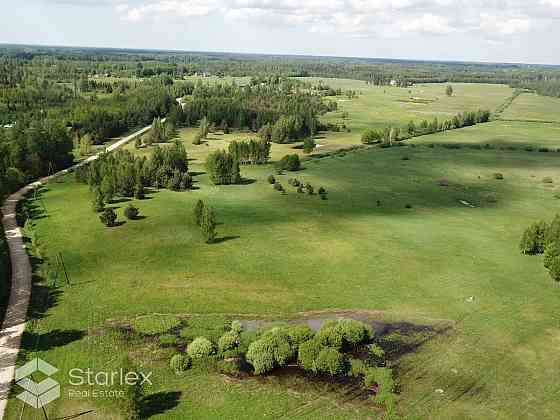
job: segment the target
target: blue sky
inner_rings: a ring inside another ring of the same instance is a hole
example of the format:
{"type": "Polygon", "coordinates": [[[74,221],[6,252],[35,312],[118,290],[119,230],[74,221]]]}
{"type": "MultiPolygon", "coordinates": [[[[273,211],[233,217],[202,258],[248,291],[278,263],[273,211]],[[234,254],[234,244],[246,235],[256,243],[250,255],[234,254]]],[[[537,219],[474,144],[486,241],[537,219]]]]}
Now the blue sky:
{"type": "Polygon", "coordinates": [[[420,59],[488,61],[560,64],[560,0],[174,0],[3,0],[4,12],[0,18],[0,43],[12,43],[191,50],[377,57],[420,59]]]}

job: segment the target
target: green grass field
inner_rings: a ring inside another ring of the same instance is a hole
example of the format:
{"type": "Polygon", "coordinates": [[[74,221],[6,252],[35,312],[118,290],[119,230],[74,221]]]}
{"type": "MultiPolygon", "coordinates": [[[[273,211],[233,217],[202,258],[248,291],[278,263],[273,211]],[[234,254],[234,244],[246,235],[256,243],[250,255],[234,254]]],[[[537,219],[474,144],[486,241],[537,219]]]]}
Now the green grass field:
{"type": "MultiPolygon", "coordinates": [[[[63,398],[46,406],[51,419],[93,409],[97,418],[120,420],[111,398],[69,397],[68,371],[72,368],[118,369],[126,356],[143,369],[153,371],[154,385],[146,390],[142,419],[247,419],[262,418],[351,419],[378,418],[381,413],[372,403],[362,400],[351,386],[277,374],[238,380],[198,367],[176,377],[167,366],[173,349],[161,347],[154,338],[127,334],[127,327],[150,332],[160,323],[174,329],[179,321],[200,319],[196,332],[215,337],[224,320],[238,319],[274,321],[335,313],[368,313],[368,319],[401,328],[452,327],[399,357],[397,373],[400,384],[398,412],[408,419],[556,418],[560,408],[557,396],[560,389],[555,373],[560,365],[560,316],[557,312],[559,287],[551,281],[539,257],[520,256],[517,246],[525,226],[539,219],[551,219],[558,210],[560,187],[560,125],[528,120],[555,121],[556,101],[523,93],[500,115],[504,120],[412,139],[404,147],[368,148],[304,160],[303,171],[276,176],[288,192],[284,195],[274,191],[266,179],[274,170],[273,165],[242,167],[245,185],[212,186],[203,170],[208,152],[225,147],[233,140],[255,137],[253,132],[214,133],[200,146],[191,145],[196,128],[179,129],[178,137],[189,153],[196,189],[190,192],[150,191],[146,200],[132,202],[140,208],[141,220],[128,221],[122,216],[127,199],[113,204],[123,225],[106,229],[91,208],[92,193],[70,176],[48,185],[41,194],[46,213],[37,204],[36,232],[43,262],[37,259],[32,318],[25,336],[21,360],[38,356],[59,367],[63,398]],[[219,222],[217,243],[206,245],[191,213],[198,198],[215,207],[219,222]],[[47,294],[46,282],[58,252],[62,253],[73,286],[60,286],[47,294]],[[328,200],[298,193],[286,182],[290,176],[328,190],[328,200]]],[[[316,155],[359,144],[365,128],[405,127],[409,120],[445,119],[465,110],[496,109],[514,93],[509,87],[494,85],[454,84],[454,96],[445,96],[445,84],[419,85],[412,88],[373,87],[354,80],[323,79],[330,87],[361,91],[356,99],[338,98],[340,110],[322,117],[325,121],[340,122],[346,110],[349,132],[319,134],[316,155]]],[[[272,145],[272,162],[289,153],[303,154],[298,144],[272,145]]],[[[21,402],[12,397],[7,418],[20,418],[21,402]]],[[[43,419],[41,411],[26,410],[22,419],[43,419]]],[[[149,157],[152,148],[135,149],[131,143],[127,149],[149,157]]],[[[204,78],[212,84],[224,79],[204,78]]]]}
{"type": "Polygon", "coordinates": [[[549,123],[541,123],[517,121],[507,121],[498,120],[488,123],[479,125],[458,130],[452,130],[428,136],[421,136],[410,140],[416,144],[439,143],[445,144],[474,145],[490,145],[498,148],[515,149],[523,149],[529,147],[533,147],[535,151],[539,148],[547,148],[551,151],[557,151],[560,147],[560,125],[549,123]]]}
{"type": "Polygon", "coordinates": [[[502,119],[528,121],[539,121],[560,123],[560,99],[558,98],[542,96],[534,94],[524,93],[519,96],[513,101],[512,105],[505,110],[501,116],[502,119]]]}
{"type": "MultiPolygon", "coordinates": [[[[195,176],[197,190],[189,192],[152,191],[147,200],[136,202],[145,218],[111,229],[104,228],[91,209],[89,189],[68,178],[62,183],[51,183],[42,197],[48,213],[37,221],[37,233],[48,258],[62,251],[73,286],[59,289],[48,311],[25,339],[28,346],[38,341],[39,355],[65,371],[74,366],[115,364],[115,355],[127,352],[155,372],[154,396],[173,400],[169,409],[152,418],[282,418],[373,418],[377,415],[368,404],[347,403],[338,390],[285,384],[279,376],[235,382],[194,369],[182,377],[174,377],[166,366],[169,353],[146,343],[122,348],[101,331],[108,320],[127,320],[143,314],[218,314],[238,318],[286,318],[305,311],[342,309],[378,311],[378,319],[431,323],[443,320],[453,325],[452,330],[402,357],[398,368],[401,387],[399,411],[410,418],[555,418],[560,408],[557,378],[552,373],[560,365],[557,290],[544,269],[540,257],[522,257],[516,247],[524,227],[538,219],[551,219],[557,211],[560,154],[519,151],[433,148],[420,146],[362,150],[306,161],[302,172],[278,176],[288,192],[285,196],[274,191],[266,181],[272,166],[244,167],[241,172],[250,184],[218,187],[210,185],[206,175],[195,176]],[[219,219],[218,244],[206,245],[192,219],[193,205],[200,197],[215,208],[219,219]],[[294,175],[316,187],[323,186],[329,191],[329,200],[296,193],[286,180],[294,175]],[[502,172],[505,180],[494,180],[493,173],[502,172]],[[553,184],[543,184],[543,177],[553,177],[553,184]],[[64,339],[50,339],[53,329],[64,339]],[[439,186],[440,179],[447,179],[449,187],[439,186]]],[[[108,401],[62,399],[48,406],[52,417],[94,407],[106,418],[114,418],[108,401]]],[[[446,133],[446,142],[494,142],[497,123],[446,133]]],[[[524,124],[526,132],[510,140],[519,145],[531,136],[532,125],[524,124]]],[[[544,142],[549,128],[537,127],[534,136],[544,142]]],[[[438,143],[440,134],[416,140],[420,143],[438,143]]],[[[9,412],[16,417],[21,406],[12,399],[9,412]]],[[[120,220],[126,202],[116,204],[120,220]]],[[[201,171],[199,158],[191,163],[195,171],[201,171]]],[[[187,148],[196,157],[195,145],[187,148]]]]}

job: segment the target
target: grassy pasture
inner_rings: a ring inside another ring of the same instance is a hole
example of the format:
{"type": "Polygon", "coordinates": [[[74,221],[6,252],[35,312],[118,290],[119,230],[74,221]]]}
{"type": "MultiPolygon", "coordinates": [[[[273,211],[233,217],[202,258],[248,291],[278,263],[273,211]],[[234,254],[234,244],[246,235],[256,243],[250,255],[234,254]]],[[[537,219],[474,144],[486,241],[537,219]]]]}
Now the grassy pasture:
{"type": "MultiPolygon", "coordinates": [[[[210,185],[205,174],[196,176],[197,190],[190,192],[151,191],[147,200],[136,203],[145,219],[128,222],[114,229],[104,228],[91,210],[89,189],[67,178],[64,183],[51,183],[42,198],[49,212],[37,221],[38,240],[46,244],[46,258],[62,250],[74,287],[60,289],[50,309],[26,340],[43,337],[40,355],[64,370],[76,365],[113,360],[114,348],[105,336],[94,333],[110,319],[129,319],[150,313],[285,316],[302,311],[342,308],[376,310],[395,320],[422,318],[450,320],[454,330],[403,357],[401,365],[401,407],[403,414],[425,418],[514,418],[523,417],[554,418],[559,409],[557,377],[550,374],[560,366],[558,296],[539,257],[522,257],[516,248],[522,230],[535,219],[551,219],[557,210],[559,154],[515,151],[432,148],[419,146],[363,150],[305,162],[303,171],[278,177],[289,193],[275,193],[265,179],[272,171],[270,166],[242,168],[247,185],[219,187],[210,185]],[[218,243],[206,246],[192,219],[192,207],[200,197],[215,207],[219,220],[218,243]],[[296,193],[286,180],[293,176],[329,191],[329,200],[296,193]],[[68,340],[49,345],[48,333],[54,330],[65,332],[68,340]],[[545,176],[553,176],[553,185],[541,183],[545,176]],[[494,180],[494,172],[504,173],[504,180],[494,180]],[[438,185],[445,178],[450,186],[438,185]]],[[[119,351],[144,352],[137,357],[156,372],[155,393],[182,392],[170,409],[153,418],[251,418],[291,413],[290,418],[366,418],[375,414],[363,408],[337,404],[336,395],[307,389],[287,393],[274,377],[235,384],[195,370],[182,377],[172,377],[165,365],[168,355],[148,346],[119,351]]],[[[467,129],[484,144],[496,134],[485,125],[467,129]]],[[[49,407],[52,415],[64,415],[68,399],[49,407]]],[[[200,170],[198,152],[189,146],[195,172],[200,170]]],[[[125,202],[114,204],[121,221],[125,202]]],[[[463,129],[445,134],[456,137],[462,142],[463,129]]],[[[20,405],[12,401],[9,412],[14,415],[20,405]]],[[[436,144],[439,134],[421,139],[436,144]]],[[[108,411],[108,402],[95,402],[108,411]]]]}
{"type": "Polygon", "coordinates": [[[496,147],[521,149],[527,147],[533,147],[535,151],[539,148],[547,148],[553,152],[560,148],[560,125],[554,124],[517,121],[507,121],[497,120],[492,122],[457,130],[453,130],[426,136],[422,136],[415,138],[411,141],[417,144],[436,143],[467,145],[491,145],[496,147]]]}
{"type": "Polygon", "coordinates": [[[503,85],[452,83],[454,91],[453,97],[448,97],[445,92],[447,84],[421,84],[408,88],[402,88],[386,86],[381,87],[368,85],[361,81],[338,79],[323,79],[305,78],[301,80],[317,82],[321,79],[326,84],[334,88],[341,88],[345,90],[355,90],[362,93],[358,98],[350,100],[344,97],[331,98],[338,101],[339,111],[327,114],[325,120],[340,123],[342,112],[346,111],[349,115],[349,126],[360,135],[366,128],[384,128],[388,126],[405,127],[411,119],[418,124],[424,119],[431,120],[436,117],[441,120],[448,119],[461,112],[482,109],[494,110],[513,94],[513,89],[503,85]]]}
{"type": "Polygon", "coordinates": [[[560,99],[552,97],[542,96],[536,94],[524,93],[517,97],[510,106],[505,110],[501,116],[502,119],[528,121],[539,121],[560,123],[560,99]]]}

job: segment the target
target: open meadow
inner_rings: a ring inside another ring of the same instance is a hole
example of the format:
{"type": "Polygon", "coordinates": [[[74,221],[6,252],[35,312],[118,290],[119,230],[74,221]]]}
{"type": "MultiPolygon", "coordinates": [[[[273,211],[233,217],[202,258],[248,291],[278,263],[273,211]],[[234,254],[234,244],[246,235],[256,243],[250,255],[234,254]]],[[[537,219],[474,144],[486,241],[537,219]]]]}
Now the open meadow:
{"type": "MultiPolygon", "coordinates": [[[[372,148],[306,160],[301,171],[276,176],[288,193],[277,193],[265,179],[274,171],[271,165],[242,167],[243,185],[215,186],[210,183],[196,148],[186,142],[197,189],[186,193],[151,189],[146,200],[134,200],[143,217],[107,230],[91,210],[92,193],[70,176],[48,185],[41,195],[43,205],[34,201],[37,238],[48,262],[61,251],[73,286],[56,288],[46,303],[39,286],[34,297],[39,319],[26,334],[24,348],[39,348],[38,354],[64,370],[77,365],[116,366],[125,355],[154,372],[155,381],[144,397],[152,401],[150,416],[161,419],[282,417],[291,418],[375,418],[377,411],[350,391],[327,383],[304,384],[301,377],[287,378],[280,374],[234,381],[196,368],[177,378],[167,368],[170,351],[149,340],[113,338],[111,325],[134,325],[141,316],[156,314],[172,317],[171,328],[195,315],[202,319],[208,334],[227,319],[288,319],[319,311],[343,310],[357,314],[365,310],[373,320],[395,326],[408,321],[411,329],[446,325],[446,330],[398,355],[399,413],[408,418],[517,418],[531,415],[552,419],[559,410],[557,378],[550,373],[560,368],[557,289],[542,266],[540,257],[521,256],[517,247],[524,228],[535,220],[552,218],[558,207],[560,154],[513,150],[434,147],[423,146],[441,141],[438,134],[415,139],[417,145],[384,149],[372,148]],[[194,204],[199,198],[214,206],[218,219],[218,240],[206,245],[192,218],[194,204]],[[328,200],[295,191],[286,180],[293,177],[328,190],[328,200]],[[549,176],[553,183],[542,183],[549,176]]],[[[52,417],[95,407],[103,418],[114,418],[107,401],[85,398],[66,398],[47,406],[52,417]]],[[[445,133],[445,143],[494,143],[498,122],[445,133]]],[[[537,127],[533,137],[527,124],[527,134],[512,135],[511,144],[548,144],[549,128],[537,127]]],[[[114,203],[120,221],[127,198],[114,203]]],[[[18,416],[20,405],[12,399],[10,413],[18,416]]],[[[69,383],[62,383],[62,392],[68,392],[69,383]]]]}

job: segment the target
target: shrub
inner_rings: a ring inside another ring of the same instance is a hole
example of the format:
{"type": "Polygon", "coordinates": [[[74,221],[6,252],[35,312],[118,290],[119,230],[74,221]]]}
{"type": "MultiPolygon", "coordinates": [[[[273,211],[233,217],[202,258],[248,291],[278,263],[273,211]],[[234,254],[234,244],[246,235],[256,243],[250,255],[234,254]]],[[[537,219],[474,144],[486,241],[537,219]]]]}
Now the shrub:
{"type": "Polygon", "coordinates": [[[305,185],[305,189],[306,191],[309,195],[313,195],[314,191],[314,189],[312,185],[308,183],[305,185]]]}
{"type": "Polygon", "coordinates": [[[318,194],[321,195],[323,195],[327,193],[326,189],[324,187],[320,187],[318,190],[318,194]]]}
{"type": "Polygon", "coordinates": [[[196,225],[201,226],[202,224],[202,220],[204,212],[205,206],[204,202],[203,201],[199,199],[195,205],[194,210],[194,220],[196,224],[196,225]]]}
{"type": "Polygon", "coordinates": [[[556,240],[558,241],[548,243],[545,249],[544,255],[543,262],[545,268],[550,269],[553,264],[554,259],[560,256],[560,240],[556,240]]]}
{"type": "Polygon", "coordinates": [[[350,319],[340,319],[342,320],[335,321],[331,320],[324,322],[319,331],[317,332],[316,337],[323,345],[333,347],[339,349],[344,347],[347,348],[351,348],[370,340],[373,335],[372,329],[362,323],[362,322],[350,319]]]}
{"type": "Polygon", "coordinates": [[[560,242],[560,215],[556,215],[552,221],[547,227],[545,234],[545,246],[556,242],[560,242]]]}
{"type": "Polygon", "coordinates": [[[543,253],[544,251],[546,232],[548,228],[546,223],[542,221],[534,223],[528,228],[524,231],[520,244],[520,250],[522,254],[533,255],[543,253]]]}
{"type": "Polygon", "coordinates": [[[219,372],[225,375],[236,377],[240,376],[241,372],[240,362],[237,358],[233,360],[222,360],[218,362],[217,367],[219,372]]]}
{"type": "Polygon", "coordinates": [[[250,344],[247,352],[246,357],[247,361],[252,364],[257,375],[267,372],[271,370],[275,367],[275,360],[273,352],[268,343],[262,340],[257,340],[250,344]]]}
{"type": "Polygon", "coordinates": [[[194,341],[189,344],[187,348],[187,352],[189,356],[193,359],[203,359],[208,357],[214,353],[214,346],[207,338],[203,337],[199,337],[194,339],[194,341]]]}
{"type": "Polygon", "coordinates": [[[303,343],[312,339],[314,334],[310,327],[306,325],[299,325],[295,326],[291,326],[284,329],[289,338],[291,344],[294,349],[297,349],[303,343]]]}
{"type": "Polygon", "coordinates": [[[180,354],[176,354],[171,358],[170,363],[170,368],[177,374],[181,373],[185,371],[190,368],[191,364],[191,360],[189,356],[188,355],[180,354]]]}
{"type": "Polygon", "coordinates": [[[250,344],[246,356],[247,361],[253,365],[256,374],[261,374],[269,371],[278,366],[283,366],[295,356],[295,350],[292,346],[288,335],[283,328],[273,328],[265,333],[261,338],[250,344]]]}
{"type": "Polygon", "coordinates": [[[316,145],[316,144],[313,138],[312,137],[308,137],[304,139],[303,145],[303,149],[304,153],[308,154],[312,152],[315,149],[316,145]]]}
{"type": "Polygon", "coordinates": [[[239,334],[243,331],[243,327],[240,321],[236,320],[235,320],[231,322],[231,331],[235,332],[239,334]]]}
{"type": "Polygon", "coordinates": [[[115,212],[112,208],[106,208],[99,217],[101,221],[104,225],[108,227],[112,227],[116,225],[117,217],[116,213],[115,212]]]}
{"type": "Polygon", "coordinates": [[[268,176],[267,180],[270,184],[274,185],[276,182],[276,178],[275,180],[274,174],[273,176],[272,174],[268,176]]]}
{"type": "Polygon", "coordinates": [[[298,361],[301,366],[306,370],[311,371],[315,371],[315,361],[320,353],[324,346],[318,339],[313,339],[308,341],[301,343],[298,350],[298,361]]]}
{"type": "Polygon", "coordinates": [[[304,190],[302,186],[300,186],[302,185],[298,186],[297,191],[297,193],[303,194],[304,192],[304,190]]]}
{"type": "Polygon", "coordinates": [[[383,366],[385,363],[385,353],[383,349],[378,345],[374,343],[368,346],[368,362],[372,365],[377,367],[379,366],[383,366]]]}
{"type": "Polygon", "coordinates": [[[289,155],[286,155],[280,160],[278,164],[278,168],[282,170],[295,171],[297,171],[301,169],[301,165],[299,157],[297,154],[293,154],[289,155]]]}
{"type": "Polygon", "coordinates": [[[130,220],[133,220],[137,218],[139,214],[139,209],[131,204],[130,204],[125,208],[124,213],[125,217],[130,220]]]}
{"type": "Polygon", "coordinates": [[[376,385],[377,389],[375,400],[376,402],[385,406],[388,411],[392,411],[394,409],[395,401],[395,397],[394,393],[395,387],[392,370],[388,368],[369,368],[365,374],[363,383],[366,388],[370,388],[376,385]]]}
{"type": "Polygon", "coordinates": [[[494,179],[499,180],[503,180],[504,178],[503,174],[501,173],[494,173],[493,175],[494,179]]]}
{"type": "Polygon", "coordinates": [[[547,184],[551,184],[553,183],[553,179],[550,177],[544,177],[542,180],[543,183],[547,184]]]}
{"type": "Polygon", "coordinates": [[[319,353],[315,361],[314,368],[315,373],[324,373],[328,374],[332,376],[346,374],[347,368],[344,357],[337,349],[328,347],[324,347],[319,353]]]}
{"type": "Polygon", "coordinates": [[[356,378],[364,375],[368,369],[366,365],[362,360],[358,359],[351,359],[350,362],[350,366],[349,370],[348,375],[352,377],[356,377],[356,378]]]}
{"type": "Polygon", "coordinates": [[[219,339],[218,344],[218,350],[224,357],[228,357],[236,353],[240,343],[240,337],[238,332],[232,331],[228,331],[219,339]]]}
{"type": "Polygon", "coordinates": [[[284,192],[285,190],[281,183],[277,182],[273,185],[274,190],[281,192],[284,192]]]}
{"type": "Polygon", "coordinates": [[[553,280],[560,282],[560,256],[556,256],[552,258],[551,258],[549,263],[548,265],[548,269],[549,273],[553,280]]]}
{"type": "Polygon", "coordinates": [[[405,207],[407,209],[411,209],[412,207],[412,205],[410,204],[406,204],[405,207]]]}

